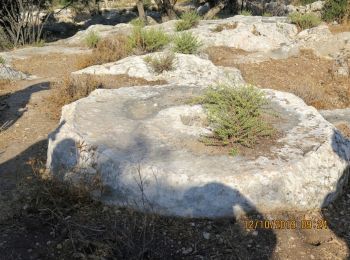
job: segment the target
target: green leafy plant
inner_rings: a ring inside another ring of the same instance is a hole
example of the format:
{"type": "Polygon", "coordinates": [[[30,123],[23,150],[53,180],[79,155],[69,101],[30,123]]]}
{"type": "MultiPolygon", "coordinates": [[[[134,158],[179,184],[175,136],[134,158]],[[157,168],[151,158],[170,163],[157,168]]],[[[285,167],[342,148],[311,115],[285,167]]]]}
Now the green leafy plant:
{"type": "Polygon", "coordinates": [[[145,57],[144,60],[153,70],[153,71],[157,73],[161,73],[164,71],[168,71],[173,70],[175,57],[174,53],[168,52],[166,52],[168,53],[160,54],[154,57],[150,56],[145,57]]]}
{"type": "Polygon", "coordinates": [[[319,17],[312,13],[302,14],[296,12],[291,14],[290,13],[289,18],[290,18],[292,23],[296,24],[299,28],[303,30],[306,29],[318,26],[321,22],[321,20],[319,17]]]}
{"type": "Polygon", "coordinates": [[[97,45],[101,39],[99,35],[96,32],[92,31],[90,32],[89,32],[85,39],[85,41],[86,45],[90,48],[96,48],[97,45]]]}
{"type": "Polygon", "coordinates": [[[181,20],[177,21],[175,27],[176,31],[182,31],[187,30],[193,27],[197,26],[200,19],[200,16],[195,11],[191,11],[183,14],[182,13],[181,20]]]}
{"type": "Polygon", "coordinates": [[[212,129],[212,135],[203,137],[202,141],[209,145],[229,145],[233,147],[230,153],[235,154],[239,153],[235,145],[239,144],[248,147],[253,147],[260,137],[271,136],[274,132],[274,128],[263,119],[264,107],[269,103],[262,91],[250,85],[237,86],[223,85],[210,86],[202,97],[196,100],[196,102],[202,104],[206,111],[208,116],[209,123],[212,129]]]}
{"type": "Polygon", "coordinates": [[[128,42],[129,46],[133,49],[138,49],[145,52],[153,52],[161,49],[170,42],[170,38],[164,31],[157,29],[151,28],[153,29],[146,29],[139,27],[134,27],[132,34],[129,37],[128,42]]]}
{"type": "Polygon", "coordinates": [[[252,12],[249,10],[243,10],[239,12],[240,15],[247,16],[252,16],[252,12]]]}
{"type": "Polygon", "coordinates": [[[202,45],[202,44],[198,39],[198,38],[191,33],[189,32],[183,32],[175,37],[174,40],[174,49],[173,49],[175,52],[187,54],[194,54],[198,52],[198,50],[202,45]]]}
{"type": "Polygon", "coordinates": [[[6,61],[1,55],[0,58],[0,65],[4,65],[6,61]]]}
{"type": "Polygon", "coordinates": [[[348,0],[327,0],[323,9],[322,14],[322,19],[328,22],[336,20],[336,21],[340,21],[349,19],[350,17],[350,4],[348,0]]]}

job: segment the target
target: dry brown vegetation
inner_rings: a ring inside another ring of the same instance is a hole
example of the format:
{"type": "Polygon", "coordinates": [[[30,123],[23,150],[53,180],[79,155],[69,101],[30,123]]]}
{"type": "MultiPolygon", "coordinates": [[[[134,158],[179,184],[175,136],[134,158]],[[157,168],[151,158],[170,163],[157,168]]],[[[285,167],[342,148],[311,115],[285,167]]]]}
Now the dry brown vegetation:
{"type": "Polygon", "coordinates": [[[270,88],[284,91],[291,92],[302,98],[306,103],[320,109],[344,108],[350,106],[350,78],[335,76],[333,72],[334,68],[334,61],[320,58],[315,55],[310,51],[306,50],[302,51],[298,56],[294,56],[283,60],[272,60],[258,63],[238,64],[234,61],[237,56],[246,53],[239,50],[219,47],[212,47],[208,52],[210,58],[214,64],[224,66],[234,66],[240,69],[245,80],[249,83],[265,88],[270,88]]]}
{"type": "Polygon", "coordinates": [[[155,57],[149,56],[146,57],[145,60],[149,66],[153,69],[153,71],[157,73],[161,73],[164,71],[169,71],[173,69],[174,67],[174,61],[175,57],[174,53],[165,53],[155,57]]]}
{"type": "Polygon", "coordinates": [[[237,28],[237,23],[224,23],[226,24],[221,24],[217,25],[214,29],[211,30],[214,32],[220,32],[224,30],[233,30],[237,28]]]}
{"type": "Polygon", "coordinates": [[[350,22],[346,23],[343,23],[335,25],[331,24],[328,25],[329,28],[332,33],[335,34],[345,32],[350,32],[350,22]]]}
{"type": "Polygon", "coordinates": [[[96,89],[101,88],[107,88],[111,89],[114,88],[134,86],[151,85],[158,85],[165,84],[165,81],[148,81],[142,78],[129,77],[128,75],[109,75],[105,76],[101,75],[92,75],[84,74],[82,75],[76,75],[72,77],[68,76],[61,81],[56,82],[53,84],[51,94],[48,99],[48,104],[50,108],[53,118],[58,119],[61,113],[61,108],[65,105],[87,96],[96,89]]]}
{"type": "Polygon", "coordinates": [[[123,58],[127,57],[130,52],[130,50],[128,47],[127,37],[122,35],[111,37],[100,40],[97,44],[96,48],[94,48],[91,55],[85,57],[85,59],[80,59],[79,63],[82,68],[94,65],[97,65],[115,61],[117,61],[123,58]]]}

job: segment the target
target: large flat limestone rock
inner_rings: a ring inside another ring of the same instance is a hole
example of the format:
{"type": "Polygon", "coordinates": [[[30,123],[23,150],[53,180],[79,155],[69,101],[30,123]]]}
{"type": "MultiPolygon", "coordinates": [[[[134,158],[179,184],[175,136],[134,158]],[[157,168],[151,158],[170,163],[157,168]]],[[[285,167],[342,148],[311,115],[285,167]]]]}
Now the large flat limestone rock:
{"type": "Polygon", "coordinates": [[[175,85],[133,87],[112,90],[97,90],[88,96],[64,107],[59,127],[49,137],[48,157],[47,166],[54,175],[65,180],[77,183],[82,180],[98,182],[101,189],[95,190],[93,194],[107,203],[127,206],[142,210],[150,210],[160,214],[193,217],[209,217],[232,216],[238,208],[248,211],[255,207],[262,213],[283,210],[302,210],[319,208],[334,200],[348,179],[347,165],[350,154],[349,142],[340,135],[332,124],[328,122],[312,107],[307,106],[302,100],[292,94],[271,90],[264,90],[271,101],[271,105],[279,115],[281,121],[276,126],[282,135],[266,154],[257,156],[230,156],[225,153],[209,153],[191,146],[201,135],[210,132],[203,124],[206,116],[200,105],[189,106],[185,100],[199,94],[201,88],[179,84],[175,85]]]}
{"type": "Polygon", "coordinates": [[[163,80],[173,84],[182,84],[191,85],[199,87],[206,87],[210,84],[217,83],[226,83],[230,82],[236,84],[240,84],[244,83],[241,73],[238,69],[231,67],[217,67],[210,61],[194,55],[176,54],[173,63],[173,69],[159,73],[154,72],[152,68],[145,60],[146,57],[158,58],[165,54],[161,52],[154,53],[140,56],[131,56],[118,61],[101,65],[92,66],[72,73],[74,75],[90,74],[91,75],[127,75],[130,77],[140,77],[149,81],[163,80]]]}

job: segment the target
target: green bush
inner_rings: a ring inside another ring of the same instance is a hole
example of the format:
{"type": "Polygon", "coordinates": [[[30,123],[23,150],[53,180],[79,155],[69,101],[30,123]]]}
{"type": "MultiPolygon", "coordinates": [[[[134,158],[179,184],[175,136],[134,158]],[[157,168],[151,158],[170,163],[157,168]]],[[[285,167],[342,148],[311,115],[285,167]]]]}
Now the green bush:
{"type": "Polygon", "coordinates": [[[164,71],[169,71],[173,69],[174,67],[174,61],[175,57],[174,53],[163,53],[165,54],[161,54],[156,57],[154,57],[148,56],[144,58],[145,62],[152,68],[154,72],[158,73],[162,73],[164,71]]]}
{"type": "Polygon", "coordinates": [[[6,61],[5,60],[1,55],[0,57],[0,65],[4,65],[6,61]]]}
{"type": "Polygon", "coordinates": [[[327,0],[323,9],[322,14],[322,19],[328,22],[336,20],[337,21],[341,21],[345,19],[343,18],[349,18],[350,16],[350,3],[346,0],[327,0]]]}
{"type": "Polygon", "coordinates": [[[240,15],[247,16],[252,16],[252,12],[249,10],[243,10],[239,12],[240,15]]]}
{"type": "Polygon", "coordinates": [[[321,22],[321,20],[319,17],[312,13],[302,14],[296,12],[291,14],[290,13],[289,18],[290,18],[292,23],[296,24],[299,28],[303,30],[306,29],[318,26],[321,22]]]}
{"type": "Polygon", "coordinates": [[[198,39],[196,36],[192,35],[193,34],[189,32],[185,32],[180,34],[174,38],[174,52],[182,53],[187,54],[194,54],[198,52],[199,47],[203,46],[202,45],[202,44],[198,39]]]}
{"type": "Polygon", "coordinates": [[[99,35],[96,32],[92,31],[90,32],[89,32],[85,39],[85,41],[86,45],[90,48],[96,48],[97,45],[101,39],[99,35]]]}
{"type": "Polygon", "coordinates": [[[237,154],[237,149],[236,144],[240,144],[247,147],[253,147],[260,137],[271,136],[274,132],[274,128],[263,119],[264,107],[268,104],[268,100],[264,96],[263,92],[252,86],[241,86],[217,85],[210,88],[196,101],[201,104],[207,112],[209,123],[212,128],[213,135],[206,136],[201,140],[210,145],[231,145],[233,148],[230,154],[237,154]]]}
{"type": "Polygon", "coordinates": [[[144,52],[153,52],[161,49],[170,42],[170,38],[164,31],[157,29],[151,28],[153,29],[146,29],[139,27],[134,27],[132,33],[129,37],[128,42],[129,46],[133,49],[138,49],[144,52]]]}
{"type": "Polygon", "coordinates": [[[177,21],[175,27],[176,31],[182,31],[187,30],[195,26],[197,26],[200,19],[200,17],[195,11],[191,11],[183,14],[182,13],[181,20],[177,21]]]}

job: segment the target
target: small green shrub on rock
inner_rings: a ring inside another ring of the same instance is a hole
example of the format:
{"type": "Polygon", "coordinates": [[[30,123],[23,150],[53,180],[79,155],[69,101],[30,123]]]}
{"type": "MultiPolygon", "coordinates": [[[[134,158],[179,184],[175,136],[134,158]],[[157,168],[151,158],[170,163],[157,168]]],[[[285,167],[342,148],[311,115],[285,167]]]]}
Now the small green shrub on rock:
{"type": "Polygon", "coordinates": [[[193,27],[197,26],[200,19],[200,17],[195,11],[191,11],[183,14],[182,13],[181,20],[177,21],[175,27],[176,31],[182,31],[187,30],[193,27]]]}
{"type": "Polygon", "coordinates": [[[340,21],[349,19],[350,17],[350,2],[347,0],[327,0],[323,9],[322,15],[322,19],[328,22],[333,21],[335,20],[340,22],[340,21]]]}
{"type": "Polygon", "coordinates": [[[174,53],[166,53],[158,55],[158,57],[154,57],[148,56],[144,59],[147,64],[151,67],[153,71],[157,73],[161,73],[164,71],[169,71],[173,69],[174,67],[174,61],[175,57],[174,53]]]}
{"type": "Polygon", "coordinates": [[[289,19],[290,18],[292,23],[296,24],[299,28],[303,30],[306,29],[318,26],[321,22],[321,20],[319,17],[312,13],[302,14],[296,12],[289,15],[289,19]]]}
{"type": "Polygon", "coordinates": [[[96,32],[92,31],[90,32],[89,32],[85,39],[85,41],[86,45],[90,48],[96,48],[97,45],[101,39],[99,35],[96,32]]]}
{"type": "Polygon", "coordinates": [[[1,56],[0,57],[0,65],[4,65],[6,63],[5,59],[1,56]]]}
{"type": "Polygon", "coordinates": [[[252,16],[252,12],[249,10],[243,10],[239,12],[240,15],[247,16],[252,16]]]}
{"type": "Polygon", "coordinates": [[[130,37],[129,35],[129,44],[132,49],[139,49],[140,51],[147,52],[153,52],[161,49],[170,42],[170,38],[164,31],[157,29],[146,29],[139,27],[135,26],[131,35],[130,37]]]}
{"type": "Polygon", "coordinates": [[[174,51],[179,53],[190,54],[194,54],[198,52],[198,50],[202,45],[202,44],[198,39],[198,38],[191,33],[189,32],[185,32],[180,34],[174,38],[174,51]]]}
{"type": "Polygon", "coordinates": [[[225,85],[217,85],[209,88],[204,95],[199,98],[197,102],[203,105],[207,112],[209,122],[213,132],[213,136],[207,136],[202,140],[210,145],[229,145],[233,146],[232,153],[236,154],[237,148],[233,145],[240,144],[247,147],[251,147],[255,145],[259,138],[273,135],[274,130],[263,118],[264,107],[268,102],[262,91],[250,85],[237,87],[225,85]]]}

